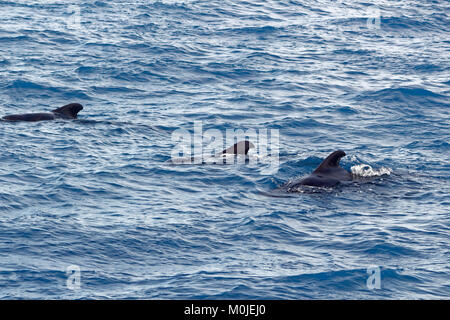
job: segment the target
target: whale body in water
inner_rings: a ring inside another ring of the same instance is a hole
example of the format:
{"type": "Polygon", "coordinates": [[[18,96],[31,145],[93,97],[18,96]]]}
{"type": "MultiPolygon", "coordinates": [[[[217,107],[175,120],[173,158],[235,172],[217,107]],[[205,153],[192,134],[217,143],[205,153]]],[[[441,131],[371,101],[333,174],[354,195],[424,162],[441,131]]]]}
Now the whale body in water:
{"type": "Polygon", "coordinates": [[[322,162],[311,174],[305,177],[288,182],[284,187],[289,191],[294,190],[303,185],[309,186],[320,187],[331,187],[335,186],[344,181],[352,181],[352,174],[343,168],[339,166],[340,159],[346,155],[344,151],[338,150],[332,153],[326,158],[322,162]]]}
{"type": "Polygon", "coordinates": [[[189,164],[200,163],[198,164],[205,163],[227,163],[225,157],[228,155],[247,155],[249,150],[255,148],[255,146],[252,142],[245,140],[246,141],[241,141],[226,149],[218,153],[214,156],[205,159],[205,161],[199,157],[191,157],[173,158],[167,161],[174,164],[189,164]]]}
{"type": "Polygon", "coordinates": [[[78,112],[82,110],[83,106],[78,103],[71,103],[51,111],[51,112],[34,113],[22,114],[17,114],[9,115],[2,117],[2,121],[26,121],[31,122],[48,120],[63,119],[76,119],[78,112]]]}

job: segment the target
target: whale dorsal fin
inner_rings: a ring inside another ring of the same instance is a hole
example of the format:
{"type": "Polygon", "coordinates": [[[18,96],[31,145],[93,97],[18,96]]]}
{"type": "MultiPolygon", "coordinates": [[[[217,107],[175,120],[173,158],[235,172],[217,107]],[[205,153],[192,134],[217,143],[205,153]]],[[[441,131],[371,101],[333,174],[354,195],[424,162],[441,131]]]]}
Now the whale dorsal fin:
{"type": "Polygon", "coordinates": [[[319,173],[327,170],[331,168],[335,168],[339,167],[339,165],[340,159],[346,155],[344,151],[340,150],[337,150],[332,153],[325,159],[322,162],[314,171],[313,173],[319,173]]]}
{"type": "Polygon", "coordinates": [[[226,149],[221,152],[220,154],[236,154],[247,155],[249,149],[254,148],[255,148],[254,144],[249,141],[245,140],[246,141],[241,141],[226,149]]]}
{"type": "Polygon", "coordinates": [[[71,103],[51,111],[54,113],[57,113],[64,116],[65,117],[76,119],[77,117],[78,112],[82,110],[83,108],[84,107],[80,104],[78,103],[71,103]]]}

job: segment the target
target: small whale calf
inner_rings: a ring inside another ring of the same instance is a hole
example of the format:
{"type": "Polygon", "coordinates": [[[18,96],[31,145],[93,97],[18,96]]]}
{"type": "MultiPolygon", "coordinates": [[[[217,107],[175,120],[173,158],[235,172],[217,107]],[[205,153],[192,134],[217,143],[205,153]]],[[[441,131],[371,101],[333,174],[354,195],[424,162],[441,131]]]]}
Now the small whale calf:
{"type": "Polygon", "coordinates": [[[84,109],[82,105],[78,103],[73,103],[66,105],[51,111],[51,112],[36,113],[22,114],[17,114],[9,115],[2,117],[2,120],[7,121],[26,121],[31,122],[48,120],[63,119],[76,119],[78,112],[84,109]]]}
{"type": "Polygon", "coordinates": [[[227,163],[225,156],[230,155],[247,155],[249,150],[256,147],[252,142],[245,140],[246,141],[241,141],[211,157],[207,157],[204,161],[201,157],[191,157],[173,158],[167,161],[174,164],[187,164],[218,163],[227,163]]]}
{"type": "Polygon", "coordinates": [[[283,187],[289,191],[293,191],[304,185],[308,186],[321,187],[332,187],[344,181],[352,181],[352,174],[343,168],[339,166],[340,159],[346,155],[344,151],[338,150],[332,153],[309,175],[303,178],[294,180],[288,183],[283,187]]]}

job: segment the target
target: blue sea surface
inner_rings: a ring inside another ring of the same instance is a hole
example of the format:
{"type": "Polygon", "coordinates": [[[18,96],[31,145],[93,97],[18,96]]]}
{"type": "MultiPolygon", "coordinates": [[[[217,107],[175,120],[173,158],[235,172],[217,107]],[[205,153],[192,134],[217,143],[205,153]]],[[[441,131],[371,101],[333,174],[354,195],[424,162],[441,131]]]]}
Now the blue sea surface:
{"type": "Polygon", "coordinates": [[[450,299],[449,205],[450,201],[450,98],[450,4],[446,1],[219,0],[101,1],[0,1],[0,115],[48,111],[74,101],[84,105],[77,121],[0,122],[0,299],[450,299]],[[201,122],[204,130],[279,130],[279,167],[269,174],[256,164],[212,165],[175,165],[168,163],[176,144],[171,135],[179,129],[194,133],[194,124],[201,122]],[[292,193],[274,192],[287,182],[311,173],[329,153],[339,148],[347,152],[340,165],[367,179],[339,187],[292,193]]]}

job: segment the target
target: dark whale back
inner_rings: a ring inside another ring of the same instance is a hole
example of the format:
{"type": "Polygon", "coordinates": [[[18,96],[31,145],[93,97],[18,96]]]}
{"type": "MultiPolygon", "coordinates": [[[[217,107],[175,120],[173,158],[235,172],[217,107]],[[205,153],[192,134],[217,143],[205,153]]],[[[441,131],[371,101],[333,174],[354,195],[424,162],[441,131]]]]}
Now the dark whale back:
{"type": "Polygon", "coordinates": [[[67,118],[76,119],[77,117],[78,112],[82,110],[83,108],[83,106],[81,104],[77,103],[73,103],[66,105],[51,111],[57,115],[61,115],[63,117],[67,118]]]}
{"type": "Polygon", "coordinates": [[[32,121],[53,120],[55,119],[55,115],[52,113],[32,113],[30,114],[20,114],[10,115],[2,117],[2,120],[9,121],[27,121],[31,122],[32,121]]]}
{"type": "Polygon", "coordinates": [[[289,189],[294,189],[299,186],[304,185],[320,187],[332,187],[338,184],[342,181],[348,181],[352,180],[352,175],[346,170],[339,165],[340,159],[346,155],[344,151],[338,150],[332,153],[326,158],[322,162],[310,175],[306,177],[299,180],[295,180],[287,184],[286,187],[289,189]]]}
{"type": "Polygon", "coordinates": [[[26,121],[30,122],[48,120],[52,120],[60,118],[65,119],[76,119],[78,112],[82,110],[83,106],[77,103],[72,103],[67,105],[66,105],[56,109],[51,112],[38,113],[20,114],[9,115],[2,117],[2,120],[9,121],[26,121]]]}

